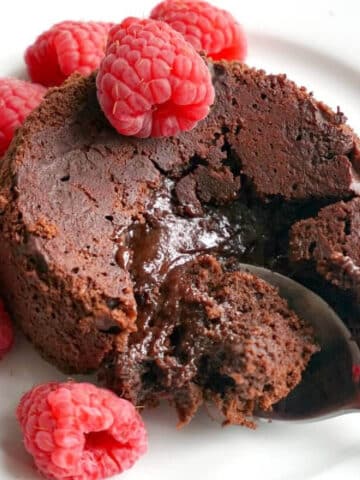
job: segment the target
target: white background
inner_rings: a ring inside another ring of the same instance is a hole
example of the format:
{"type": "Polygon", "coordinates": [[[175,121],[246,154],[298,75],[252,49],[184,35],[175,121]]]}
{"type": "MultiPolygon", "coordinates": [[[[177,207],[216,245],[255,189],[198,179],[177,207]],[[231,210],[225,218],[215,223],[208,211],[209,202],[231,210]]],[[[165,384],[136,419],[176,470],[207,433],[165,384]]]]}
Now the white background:
{"type": "MultiPolygon", "coordinates": [[[[130,471],[121,477],[125,480],[177,480],[190,479],[220,480],[227,478],[257,480],[335,480],[339,479],[354,480],[360,479],[360,415],[356,414],[317,423],[303,425],[262,424],[256,432],[234,427],[222,429],[203,414],[199,415],[189,427],[180,432],[175,431],[175,417],[169,408],[163,407],[159,410],[146,413],[145,419],[149,429],[150,441],[150,452],[130,471]]],[[[334,108],[339,104],[348,117],[351,125],[360,133],[360,2],[355,0],[251,1],[239,1],[222,0],[213,3],[228,9],[242,22],[249,34],[249,64],[258,66],[274,73],[287,72],[291,78],[313,90],[316,96],[334,108]]],[[[0,76],[25,75],[22,57],[25,47],[32,42],[39,33],[55,22],[67,19],[100,20],[119,21],[127,15],[146,15],[154,4],[150,1],[124,0],[72,1],[6,0],[2,5],[0,20],[0,76]]],[[[16,348],[0,365],[0,480],[41,478],[33,472],[29,458],[23,451],[13,412],[20,395],[35,383],[65,378],[52,367],[43,362],[19,334],[16,348]]]]}

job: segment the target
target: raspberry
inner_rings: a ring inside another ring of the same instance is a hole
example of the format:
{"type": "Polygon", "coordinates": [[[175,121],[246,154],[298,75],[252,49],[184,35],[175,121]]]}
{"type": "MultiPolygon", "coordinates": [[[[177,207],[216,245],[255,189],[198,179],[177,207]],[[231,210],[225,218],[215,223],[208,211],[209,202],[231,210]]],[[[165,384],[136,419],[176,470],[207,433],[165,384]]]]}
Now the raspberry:
{"type": "Polygon", "coordinates": [[[210,107],[214,100],[214,91],[209,70],[205,62],[188,42],[167,24],[153,20],[141,20],[129,17],[110,31],[106,54],[101,64],[97,78],[98,98],[101,106],[110,123],[123,135],[131,135],[144,138],[151,136],[157,137],[174,135],[181,131],[190,130],[202,119],[208,115],[210,107]]]}
{"type": "Polygon", "coordinates": [[[43,86],[11,78],[4,78],[0,80],[0,157],[5,153],[13,137],[16,128],[20,126],[28,115],[41,101],[46,90],[43,86]]]}
{"type": "Polygon", "coordinates": [[[155,7],[151,13],[151,18],[164,21],[182,34],[188,42],[192,44],[197,51],[203,51],[214,60],[244,60],[247,52],[247,42],[245,34],[241,26],[229,12],[218,8],[204,1],[188,0],[165,0],[155,7]]]}
{"type": "Polygon", "coordinates": [[[94,480],[114,475],[130,468],[147,449],[147,434],[140,416],[134,406],[128,401],[121,399],[111,392],[87,383],[66,382],[68,383],[49,383],[37,386],[23,396],[17,408],[17,417],[24,435],[25,448],[34,458],[35,463],[40,472],[50,479],[84,480],[94,480]]]}
{"type": "Polygon", "coordinates": [[[55,25],[43,33],[36,39],[35,43],[28,48],[25,53],[25,59],[27,66],[29,75],[32,81],[48,86],[60,85],[67,77],[76,72],[86,76],[98,67],[103,57],[108,33],[113,24],[109,23],[64,21],[55,25]]]}
{"type": "Polygon", "coordinates": [[[355,383],[359,383],[360,381],[360,365],[356,364],[354,364],[352,368],[352,374],[353,380],[355,383]]]}
{"type": "Polygon", "coordinates": [[[5,310],[3,302],[0,299],[0,359],[2,359],[5,354],[9,352],[13,345],[14,341],[14,334],[12,324],[9,316],[5,310]]]}

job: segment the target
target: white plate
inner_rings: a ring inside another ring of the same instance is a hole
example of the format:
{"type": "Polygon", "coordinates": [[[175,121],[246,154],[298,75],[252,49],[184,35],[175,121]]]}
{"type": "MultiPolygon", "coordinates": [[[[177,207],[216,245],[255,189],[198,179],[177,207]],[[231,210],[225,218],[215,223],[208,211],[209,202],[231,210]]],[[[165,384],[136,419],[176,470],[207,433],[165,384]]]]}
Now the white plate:
{"type": "MultiPolygon", "coordinates": [[[[333,480],[343,478],[354,480],[360,478],[360,415],[356,414],[312,424],[261,424],[256,432],[237,427],[221,428],[202,413],[184,430],[176,432],[174,412],[165,407],[145,413],[145,419],[150,435],[149,452],[133,469],[119,477],[128,480],[184,480],[238,478],[254,480],[333,480]]],[[[276,0],[269,2],[248,2],[239,9],[237,0],[216,2],[238,15],[249,31],[250,51],[248,62],[272,72],[287,72],[289,77],[313,90],[316,96],[334,108],[339,104],[349,118],[351,125],[360,132],[360,44],[358,37],[359,2],[331,0],[293,2],[276,0]]],[[[46,3],[39,0],[25,1],[6,1],[6,9],[2,11],[0,21],[0,75],[22,74],[24,70],[21,61],[22,52],[38,33],[56,21],[67,19],[120,19],[127,15],[147,14],[153,3],[134,0],[128,2],[104,0],[100,2],[67,1],[46,3]]],[[[14,416],[14,410],[21,394],[35,383],[66,378],[54,368],[43,361],[19,333],[16,348],[0,364],[0,476],[1,480],[41,478],[33,469],[31,460],[23,449],[20,435],[14,416]]]]}

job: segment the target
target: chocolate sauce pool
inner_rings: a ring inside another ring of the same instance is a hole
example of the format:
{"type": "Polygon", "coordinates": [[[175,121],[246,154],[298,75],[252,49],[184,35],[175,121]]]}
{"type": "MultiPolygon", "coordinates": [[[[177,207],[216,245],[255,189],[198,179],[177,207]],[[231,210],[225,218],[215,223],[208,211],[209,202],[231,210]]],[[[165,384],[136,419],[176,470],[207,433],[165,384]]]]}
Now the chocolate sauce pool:
{"type": "MultiPolygon", "coordinates": [[[[244,199],[240,198],[229,205],[204,207],[204,215],[193,218],[182,216],[177,212],[177,206],[172,195],[174,182],[166,179],[163,189],[158,192],[144,215],[146,221],[134,225],[118,234],[119,247],[116,254],[116,260],[121,267],[128,266],[137,288],[146,290],[162,282],[169,270],[188,261],[201,254],[208,253],[224,260],[248,261],[260,265],[269,264],[274,265],[281,261],[281,254],[276,252],[277,247],[270,238],[276,225],[272,223],[274,219],[269,213],[273,210],[273,206],[261,205],[249,205],[244,199]]],[[[279,206],[277,218],[284,208],[279,206]]]]}

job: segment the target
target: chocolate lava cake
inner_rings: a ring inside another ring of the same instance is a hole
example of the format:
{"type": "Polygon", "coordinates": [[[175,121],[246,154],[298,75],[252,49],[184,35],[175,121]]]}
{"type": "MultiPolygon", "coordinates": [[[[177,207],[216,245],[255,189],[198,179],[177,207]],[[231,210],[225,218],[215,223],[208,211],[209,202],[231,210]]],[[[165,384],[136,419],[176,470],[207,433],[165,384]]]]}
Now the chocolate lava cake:
{"type": "Polygon", "coordinates": [[[141,140],[122,136],[113,130],[101,112],[96,97],[95,74],[86,79],[74,75],[62,87],[51,90],[18,133],[0,167],[0,289],[11,314],[41,353],[65,372],[97,371],[109,387],[138,405],[151,405],[166,397],[176,405],[181,424],[188,422],[202,402],[214,401],[228,422],[251,426],[254,409],[268,409],[295,387],[317,346],[310,328],[294,314],[274,288],[240,268],[239,263],[260,264],[307,283],[331,300],[334,287],[344,320],[355,318],[359,255],[355,244],[358,228],[356,196],[359,192],[360,144],[340,111],[335,113],[282,75],[272,76],[236,63],[219,62],[210,65],[217,96],[209,116],[192,131],[170,138],[141,140]],[[348,295],[353,300],[344,307],[341,295],[348,295]]]}

